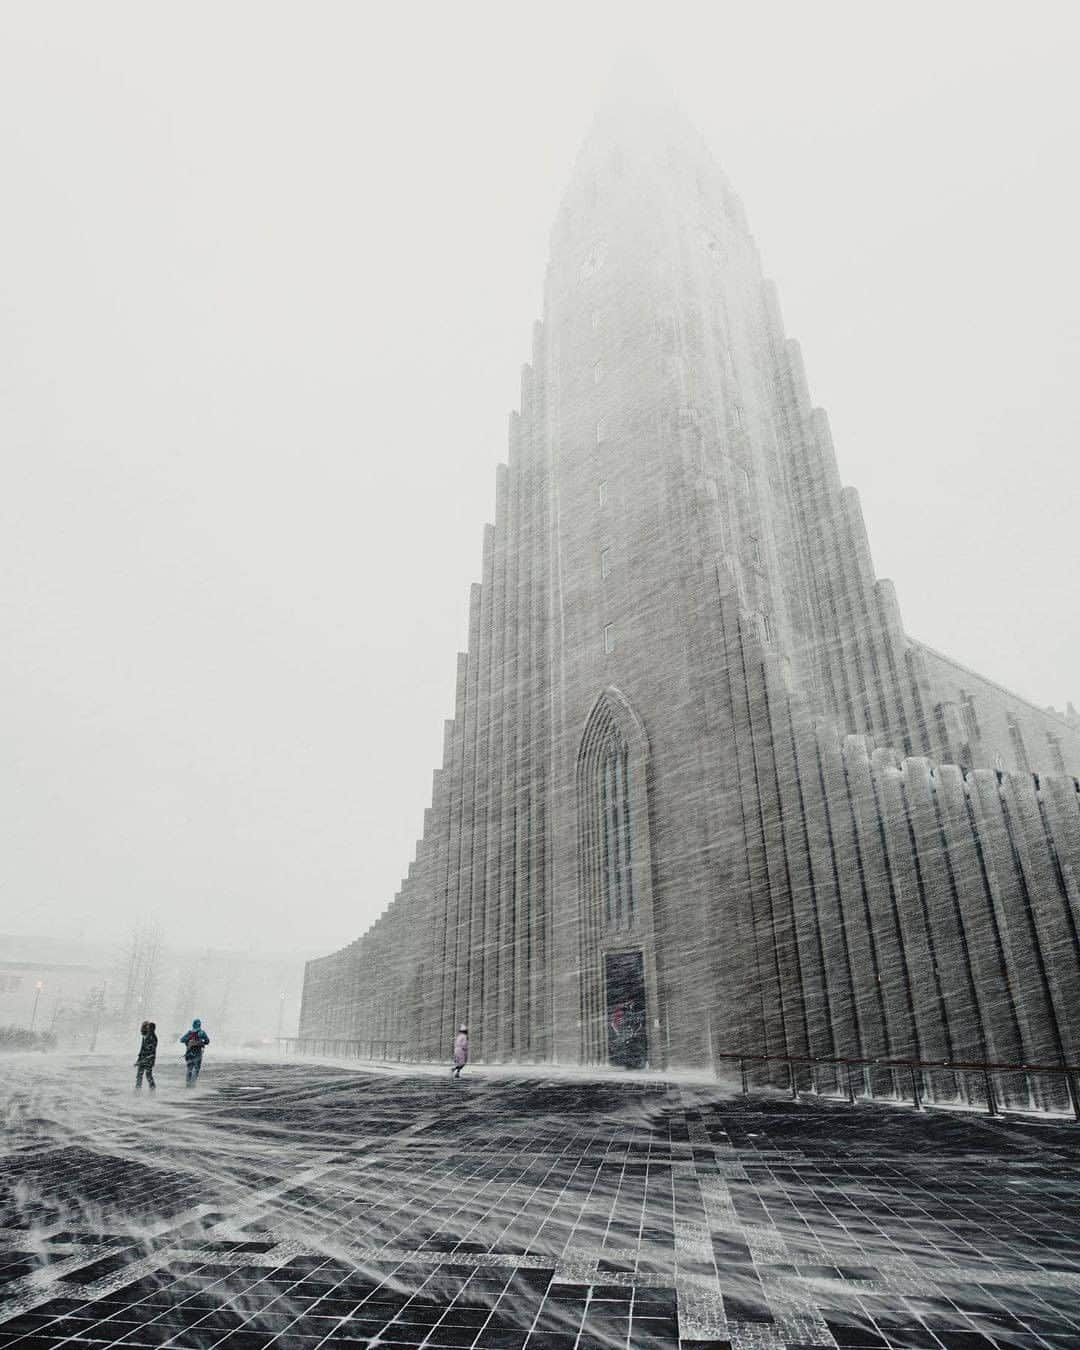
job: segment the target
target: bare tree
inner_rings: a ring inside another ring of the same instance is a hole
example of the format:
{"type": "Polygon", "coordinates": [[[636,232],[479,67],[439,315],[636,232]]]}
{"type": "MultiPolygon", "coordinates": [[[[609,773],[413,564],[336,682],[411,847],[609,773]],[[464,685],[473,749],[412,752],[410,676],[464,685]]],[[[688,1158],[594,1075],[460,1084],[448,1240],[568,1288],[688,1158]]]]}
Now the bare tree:
{"type": "Polygon", "coordinates": [[[125,1025],[137,1017],[150,1015],[154,998],[162,947],[161,927],[156,917],[140,916],[136,921],[127,943],[123,968],[123,991],[120,1010],[120,1022],[125,1025]]]}

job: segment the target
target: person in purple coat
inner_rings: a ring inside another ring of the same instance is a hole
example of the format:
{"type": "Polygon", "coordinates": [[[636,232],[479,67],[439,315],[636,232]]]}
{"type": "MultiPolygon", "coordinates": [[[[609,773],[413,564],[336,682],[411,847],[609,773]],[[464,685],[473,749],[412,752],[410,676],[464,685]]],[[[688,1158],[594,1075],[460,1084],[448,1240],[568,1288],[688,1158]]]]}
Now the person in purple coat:
{"type": "Polygon", "coordinates": [[[461,1072],[468,1060],[468,1040],[467,1027],[463,1024],[459,1029],[454,1042],[452,1075],[455,1079],[460,1077],[461,1072]]]}

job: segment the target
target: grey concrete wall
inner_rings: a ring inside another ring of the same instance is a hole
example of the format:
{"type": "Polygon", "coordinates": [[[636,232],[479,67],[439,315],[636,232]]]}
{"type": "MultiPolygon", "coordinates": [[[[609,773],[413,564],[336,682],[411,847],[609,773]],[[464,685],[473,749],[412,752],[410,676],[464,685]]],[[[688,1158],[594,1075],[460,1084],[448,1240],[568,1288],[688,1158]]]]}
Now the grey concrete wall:
{"type": "Polygon", "coordinates": [[[673,113],[629,125],[602,121],[583,151],[554,230],[544,307],[497,481],[495,521],[484,532],[481,579],[471,593],[468,650],[458,656],[454,710],[415,857],[392,904],[359,942],[308,967],[301,1034],[401,1039],[422,1056],[447,1055],[455,1027],[465,1021],[480,1059],[584,1060],[604,1055],[604,954],[640,945],[646,963],[650,1063],[701,1064],[723,1049],[784,1054],[1050,1057],[1077,1053],[1077,810],[1075,729],[906,638],[892,585],[876,577],[856,493],[840,483],[826,415],[812,406],[797,345],[788,339],[736,197],[698,140],[673,113]],[[639,747],[630,758],[634,864],[642,905],[620,932],[602,920],[595,785],[582,776],[583,734],[606,698],[614,711],[608,735],[639,747]]]}

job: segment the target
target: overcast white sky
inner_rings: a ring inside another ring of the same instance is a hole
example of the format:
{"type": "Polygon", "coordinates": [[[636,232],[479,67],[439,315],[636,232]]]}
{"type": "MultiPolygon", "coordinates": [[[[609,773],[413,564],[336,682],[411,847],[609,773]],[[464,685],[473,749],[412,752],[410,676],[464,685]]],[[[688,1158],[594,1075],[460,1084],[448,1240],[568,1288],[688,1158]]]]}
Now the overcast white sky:
{"type": "Polygon", "coordinates": [[[438,758],[498,463],[541,295],[548,232],[576,150],[615,60],[626,45],[649,51],[741,193],[791,333],[802,341],[813,397],[830,411],[843,477],[860,488],[878,573],[895,579],[908,631],[1042,704],[1080,697],[1078,622],[1080,369],[1079,9],[1071,4],[545,4],[9,4],[0,9],[0,716],[2,723],[0,930],[112,936],[139,910],[160,913],[173,933],[223,946],[330,948],[356,936],[391,897],[411,855],[438,758]]]}

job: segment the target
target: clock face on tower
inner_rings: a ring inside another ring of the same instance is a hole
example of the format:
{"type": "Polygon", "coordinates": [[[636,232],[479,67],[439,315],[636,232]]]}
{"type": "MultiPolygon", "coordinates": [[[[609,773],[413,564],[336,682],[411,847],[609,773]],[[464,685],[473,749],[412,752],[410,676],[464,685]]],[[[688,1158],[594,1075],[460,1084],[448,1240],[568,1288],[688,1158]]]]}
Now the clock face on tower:
{"type": "Polygon", "coordinates": [[[581,268],[582,279],[587,279],[596,273],[603,265],[606,257],[607,247],[606,241],[601,240],[591,248],[586,255],[581,268]]]}

